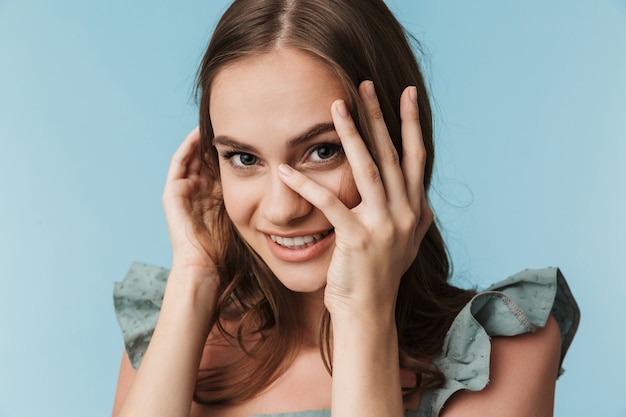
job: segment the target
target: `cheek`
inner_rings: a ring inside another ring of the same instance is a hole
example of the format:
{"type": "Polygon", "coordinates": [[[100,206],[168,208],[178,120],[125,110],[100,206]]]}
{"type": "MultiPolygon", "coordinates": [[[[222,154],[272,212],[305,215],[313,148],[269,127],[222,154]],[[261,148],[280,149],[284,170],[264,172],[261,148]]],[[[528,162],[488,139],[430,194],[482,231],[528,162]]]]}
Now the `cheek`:
{"type": "Polygon", "coordinates": [[[345,172],[342,178],[338,195],[339,199],[350,209],[356,206],[361,202],[361,198],[353,178],[351,171],[347,170],[349,171],[345,172]]]}
{"type": "Polygon", "coordinates": [[[352,208],[359,204],[361,200],[361,198],[356,187],[350,168],[349,167],[344,169],[338,169],[332,172],[332,175],[311,176],[311,178],[319,184],[332,191],[342,202],[347,208],[352,208]]]}
{"type": "Polygon", "coordinates": [[[225,209],[228,215],[237,228],[241,227],[243,222],[249,217],[248,214],[251,204],[251,195],[245,192],[241,192],[241,187],[236,184],[236,183],[222,177],[222,192],[225,209]]]}

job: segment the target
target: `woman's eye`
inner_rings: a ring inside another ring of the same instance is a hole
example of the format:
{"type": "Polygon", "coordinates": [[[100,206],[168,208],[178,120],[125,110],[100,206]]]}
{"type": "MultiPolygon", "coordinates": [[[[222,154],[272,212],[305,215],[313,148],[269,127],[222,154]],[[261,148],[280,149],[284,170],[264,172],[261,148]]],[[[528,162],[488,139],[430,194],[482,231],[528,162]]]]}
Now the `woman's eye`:
{"type": "Polygon", "coordinates": [[[331,159],[335,156],[342,151],[342,146],[335,144],[323,144],[314,148],[311,154],[311,159],[318,161],[322,161],[331,159]]]}
{"type": "Polygon", "coordinates": [[[229,160],[232,165],[236,167],[241,168],[249,167],[254,165],[258,162],[258,158],[251,154],[239,152],[231,152],[224,155],[225,159],[229,160]]]}
{"type": "Polygon", "coordinates": [[[250,154],[242,153],[241,153],[235,158],[243,165],[244,165],[248,166],[253,165],[256,163],[257,159],[256,157],[250,154]]]}

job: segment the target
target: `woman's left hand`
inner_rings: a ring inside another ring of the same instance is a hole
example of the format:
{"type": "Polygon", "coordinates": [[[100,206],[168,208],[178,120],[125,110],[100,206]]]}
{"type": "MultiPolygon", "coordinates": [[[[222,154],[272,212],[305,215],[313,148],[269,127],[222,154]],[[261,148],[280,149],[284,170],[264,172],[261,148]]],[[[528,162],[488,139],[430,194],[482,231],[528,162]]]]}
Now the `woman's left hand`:
{"type": "Polygon", "coordinates": [[[373,160],[343,100],[334,101],[330,111],[362,201],[352,209],[345,206],[333,192],[319,185],[301,173],[291,169],[289,175],[281,174],[282,181],[323,212],[335,229],[335,248],[329,268],[325,293],[325,305],[332,314],[343,312],[362,314],[369,311],[374,314],[393,313],[401,277],[415,259],[422,241],[433,220],[433,214],[427,202],[423,183],[426,154],[422,138],[415,87],[407,87],[401,96],[400,105],[403,153],[400,159],[392,143],[371,81],[364,81],[358,90],[368,115],[368,123],[378,160],[378,166],[373,160]]]}

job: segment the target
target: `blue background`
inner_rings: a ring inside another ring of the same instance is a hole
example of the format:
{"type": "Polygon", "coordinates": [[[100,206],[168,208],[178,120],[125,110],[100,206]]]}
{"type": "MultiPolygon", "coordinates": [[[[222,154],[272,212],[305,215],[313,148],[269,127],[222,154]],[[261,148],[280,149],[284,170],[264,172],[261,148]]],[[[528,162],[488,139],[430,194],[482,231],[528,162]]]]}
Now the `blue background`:
{"type": "MultiPolygon", "coordinates": [[[[133,259],[168,267],[171,257],[160,198],[169,158],[186,133],[195,126],[197,118],[192,92],[195,70],[212,29],[227,1],[170,0],[90,1],[0,0],[0,417],[44,416],[108,416],[111,410],[122,343],[112,307],[112,282],[122,278],[133,259]]],[[[626,371],[626,328],[623,308],[626,291],[626,163],[626,0],[433,1],[393,0],[388,4],[425,47],[424,65],[435,102],[438,153],[433,201],[454,257],[456,283],[485,286],[527,267],[561,266],[584,312],[581,327],[564,365],[568,371],[558,383],[556,416],[626,416],[626,399],[622,381],[626,371]]]]}

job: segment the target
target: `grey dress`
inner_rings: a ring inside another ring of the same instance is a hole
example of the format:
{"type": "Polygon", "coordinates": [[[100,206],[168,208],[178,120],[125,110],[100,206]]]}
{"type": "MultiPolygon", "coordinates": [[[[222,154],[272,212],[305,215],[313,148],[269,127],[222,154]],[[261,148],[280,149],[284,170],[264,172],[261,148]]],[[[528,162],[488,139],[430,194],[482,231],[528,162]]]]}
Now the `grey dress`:
{"type": "MultiPolygon", "coordinates": [[[[460,312],[449,329],[442,348],[432,361],[444,375],[446,379],[443,387],[422,393],[419,410],[405,412],[406,417],[437,417],[446,401],[453,393],[460,390],[481,391],[489,381],[489,365],[491,346],[490,338],[494,336],[512,336],[535,331],[545,325],[550,313],[554,316],[560,329],[562,341],[561,364],[577,330],[580,314],[578,307],[561,272],[556,267],[536,270],[525,270],[478,293],[460,312]]],[[[169,271],[163,268],[137,263],[133,263],[123,282],[114,284],[114,301],[117,318],[121,328],[127,352],[134,368],[138,367],[152,335],[158,316],[169,271]]],[[[291,413],[258,415],[253,417],[330,417],[330,410],[313,410],[291,413]]]]}

